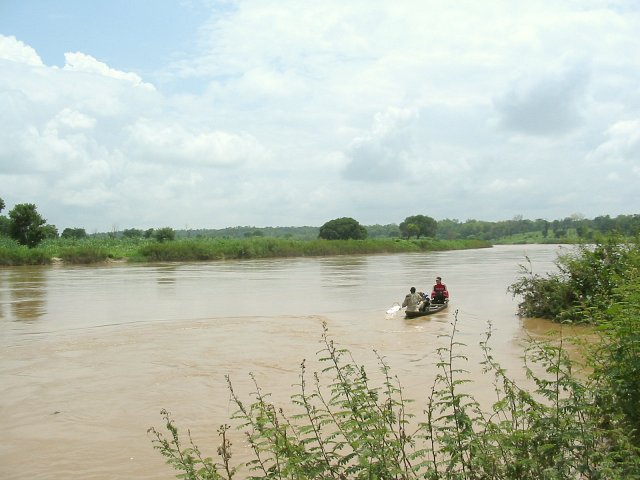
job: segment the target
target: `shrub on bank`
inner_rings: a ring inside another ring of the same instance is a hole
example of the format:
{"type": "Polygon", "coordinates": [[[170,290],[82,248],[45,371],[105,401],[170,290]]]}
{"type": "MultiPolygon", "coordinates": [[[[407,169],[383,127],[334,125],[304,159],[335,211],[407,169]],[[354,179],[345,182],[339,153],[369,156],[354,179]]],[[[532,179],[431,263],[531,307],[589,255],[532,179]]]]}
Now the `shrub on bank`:
{"type": "Polygon", "coordinates": [[[15,240],[4,236],[0,236],[0,266],[36,265],[44,265],[51,262],[51,257],[47,255],[47,253],[37,248],[28,248],[27,246],[21,245],[15,240]]]}
{"type": "Polygon", "coordinates": [[[609,397],[602,400],[603,405],[614,404],[620,407],[628,424],[634,431],[635,445],[640,445],[640,367],[640,271],[637,267],[626,273],[626,282],[613,290],[614,302],[610,308],[600,314],[598,318],[600,341],[593,344],[590,350],[591,363],[594,369],[594,375],[606,382],[609,397]]]}
{"type": "Polygon", "coordinates": [[[590,323],[596,325],[600,338],[588,348],[594,374],[605,387],[601,389],[601,406],[611,405],[623,412],[626,424],[635,431],[635,443],[640,446],[640,346],[640,239],[624,241],[617,235],[613,235],[591,246],[582,246],[572,253],[559,256],[557,263],[560,272],[544,277],[532,274],[530,270],[511,287],[513,294],[522,296],[519,311],[520,315],[544,317],[560,322],[590,323]]]}
{"type": "Polygon", "coordinates": [[[572,252],[560,255],[555,262],[559,272],[545,275],[534,274],[531,267],[521,267],[522,275],[509,289],[514,296],[520,297],[519,312],[521,316],[546,318],[557,321],[566,321],[588,323],[595,323],[614,302],[616,287],[631,283],[631,277],[640,267],[640,241],[636,240],[625,240],[617,235],[612,235],[593,245],[580,245],[572,252]]]}
{"type": "Polygon", "coordinates": [[[45,265],[51,263],[51,258],[45,252],[38,250],[25,247],[10,247],[0,246],[0,265],[5,266],[34,265],[45,265]]]}
{"type": "Polygon", "coordinates": [[[110,258],[110,253],[108,249],[94,245],[82,245],[74,247],[65,247],[59,251],[59,256],[64,262],[72,264],[89,264],[103,262],[110,258]]]}

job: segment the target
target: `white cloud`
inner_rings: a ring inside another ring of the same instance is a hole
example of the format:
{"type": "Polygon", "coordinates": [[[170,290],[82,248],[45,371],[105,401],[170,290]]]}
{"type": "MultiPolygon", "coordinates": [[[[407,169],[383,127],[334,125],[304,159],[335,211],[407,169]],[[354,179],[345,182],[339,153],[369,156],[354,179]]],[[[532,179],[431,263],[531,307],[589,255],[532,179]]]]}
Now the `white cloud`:
{"type": "Polygon", "coordinates": [[[139,86],[153,90],[154,88],[152,84],[143,82],[140,76],[132,72],[124,72],[111,68],[104,63],[99,61],[91,56],[79,52],[71,53],[69,52],[64,54],[65,60],[64,70],[97,74],[119,80],[123,80],[128,82],[135,86],[139,86]]]}
{"type": "MultiPolygon", "coordinates": [[[[620,201],[628,202],[629,208],[635,208],[639,205],[637,200],[638,194],[637,184],[640,173],[640,118],[629,120],[624,120],[617,122],[607,129],[602,142],[585,156],[585,165],[596,173],[595,177],[598,189],[607,192],[620,201]]],[[[610,197],[604,200],[610,202],[610,197]]],[[[607,197],[606,193],[602,196],[607,197]]]]}
{"type": "Polygon", "coordinates": [[[502,219],[515,216],[560,218],[578,210],[588,215],[627,213],[633,206],[637,179],[640,94],[637,84],[640,69],[628,52],[640,51],[640,17],[637,11],[598,0],[576,3],[546,1],[523,3],[517,10],[506,0],[486,2],[371,1],[303,3],[286,0],[278,3],[248,0],[236,3],[213,3],[210,19],[204,19],[193,52],[152,72],[127,71],[103,62],[86,52],[66,53],[64,68],[46,67],[34,49],[13,37],[0,36],[0,179],[7,204],[29,201],[46,207],[45,215],[53,223],[106,231],[115,223],[123,227],[184,226],[220,227],[241,224],[286,225],[320,224],[338,216],[352,216],[365,223],[399,222],[409,214],[424,213],[434,217],[502,219]],[[594,178],[603,179],[596,197],[591,186],[594,178]],[[616,181],[607,181],[601,170],[604,165],[616,181]]]}
{"type": "Polygon", "coordinates": [[[71,130],[83,130],[92,129],[96,123],[96,119],[75,110],[69,108],[65,108],[59,112],[53,120],[48,125],[47,129],[58,131],[59,129],[64,128],[71,130]]]}
{"type": "Polygon", "coordinates": [[[346,179],[361,181],[387,181],[408,176],[407,165],[410,161],[412,144],[410,125],[418,116],[417,112],[412,109],[389,108],[384,112],[375,114],[372,128],[367,134],[356,138],[352,141],[346,153],[348,162],[342,171],[346,179]]]}
{"type": "Polygon", "coordinates": [[[640,162],[640,119],[619,121],[609,128],[606,133],[607,139],[597,147],[594,151],[590,152],[587,158],[590,162],[607,167],[626,165],[627,166],[637,166],[640,162]]]}
{"type": "Polygon", "coordinates": [[[8,36],[0,35],[0,59],[24,64],[32,66],[43,66],[43,63],[41,59],[33,48],[18,40],[13,36],[8,36]]]}
{"type": "Polygon", "coordinates": [[[160,120],[153,122],[143,118],[127,128],[126,149],[135,160],[147,162],[172,162],[176,165],[189,163],[210,166],[230,166],[238,164],[254,162],[258,164],[268,157],[268,152],[252,136],[245,134],[233,134],[221,131],[199,132],[187,129],[180,124],[164,122],[160,120]]]}
{"type": "Polygon", "coordinates": [[[527,189],[528,190],[532,183],[530,180],[522,178],[518,178],[511,180],[499,179],[495,179],[481,189],[486,193],[501,193],[518,194],[523,195],[527,189]]]}

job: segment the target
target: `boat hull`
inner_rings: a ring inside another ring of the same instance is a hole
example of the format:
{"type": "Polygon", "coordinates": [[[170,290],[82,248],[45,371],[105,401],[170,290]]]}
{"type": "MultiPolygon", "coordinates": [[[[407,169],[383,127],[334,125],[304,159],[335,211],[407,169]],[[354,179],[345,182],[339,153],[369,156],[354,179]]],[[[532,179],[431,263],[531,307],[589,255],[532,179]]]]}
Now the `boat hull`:
{"type": "Polygon", "coordinates": [[[448,307],[448,300],[443,304],[431,304],[427,310],[423,311],[405,311],[405,318],[415,318],[419,317],[426,316],[442,311],[448,307]]]}

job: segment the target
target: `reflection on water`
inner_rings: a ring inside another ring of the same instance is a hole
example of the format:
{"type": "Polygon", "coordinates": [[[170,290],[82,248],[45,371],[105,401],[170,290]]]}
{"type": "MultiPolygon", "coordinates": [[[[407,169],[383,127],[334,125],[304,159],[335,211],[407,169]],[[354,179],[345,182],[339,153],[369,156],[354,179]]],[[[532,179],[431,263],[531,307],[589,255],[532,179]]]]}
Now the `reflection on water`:
{"type": "Polygon", "coordinates": [[[46,278],[41,268],[25,267],[16,267],[16,268],[0,270],[0,317],[3,317],[19,321],[29,321],[36,320],[46,313],[46,278]]]}
{"type": "MultiPolygon", "coordinates": [[[[196,264],[117,265],[97,267],[46,267],[0,270],[0,426],[5,437],[0,445],[0,478],[130,479],[173,478],[173,473],[153,449],[145,430],[152,425],[160,425],[159,409],[168,408],[183,429],[190,428],[197,442],[215,456],[216,427],[234,413],[223,376],[230,375],[241,398],[253,389],[247,373],[253,372],[265,391],[273,392],[273,400],[282,404],[292,392],[302,359],[308,359],[309,369],[316,368],[323,322],[327,324],[331,336],[374,372],[378,370],[372,348],[384,356],[406,389],[407,398],[424,399],[436,373],[437,349],[446,343],[454,315],[458,313],[458,340],[465,344],[475,393],[481,400],[492,398],[491,379],[482,376],[479,343],[490,321],[494,330],[491,342],[496,359],[518,374],[523,341],[547,328],[539,321],[522,321],[515,316],[516,304],[506,290],[518,274],[518,266],[528,254],[538,272],[554,268],[555,248],[550,246],[514,246],[480,250],[418,254],[355,256],[200,263],[196,264]],[[385,312],[396,302],[401,302],[410,286],[429,291],[436,275],[442,276],[453,296],[448,310],[426,318],[404,319],[401,313],[390,317],[385,312]]],[[[234,442],[241,457],[244,446],[240,432],[234,442]]]]}
{"type": "Polygon", "coordinates": [[[324,288],[341,288],[358,287],[366,276],[368,264],[368,257],[364,256],[339,256],[322,259],[320,263],[320,271],[324,288]]]}
{"type": "Polygon", "coordinates": [[[178,265],[169,265],[169,266],[158,268],[158,274],[156,282],[160,285],[168,285],[170,286],[176,283],[178,265]]]}

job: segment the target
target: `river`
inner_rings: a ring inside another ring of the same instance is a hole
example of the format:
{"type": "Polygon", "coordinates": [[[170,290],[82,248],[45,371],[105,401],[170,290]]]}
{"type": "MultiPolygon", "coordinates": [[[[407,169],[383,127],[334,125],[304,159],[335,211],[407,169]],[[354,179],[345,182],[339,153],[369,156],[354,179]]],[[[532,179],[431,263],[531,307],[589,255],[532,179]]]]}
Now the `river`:
{"type": "MultiPolygon", "coordinates": [[[[436,348],[445,344],[457,312],[457,340],[466,344],[473,393],[483,400],[491,400],[491,382],[481,376],[479,343],[491,322],[493,332],[491,343],[496,358],[519,379],[523,343],[529,336],[539,337],[555,327],[543,320],[517,318],[517,303],[507,291],[528,256],[536,273],[552,271],[557,252],[564,247],[552,245],[524,245],[449,252],[193,263],[87,266],[12,267],[0,269],[0,425],[3,437],[0,447],[0,479],[141,479],[174,478],[174,472],[152,448],[148,427],[162,427],[161,408],[168,409],[184,433],[188,427],[204,451],[215,457],[217,425],[227,422],[234,411],[224,379],[227,374],[244,400],[251,390],[250,371],[275,402],[286,402],[298,380],[300,361],[317,359],[324,322],[337,343],[350,349],[358,362],[375,371],[376,360],[373,350],[384,356],[412,399],[424,398],[435,374],[436,348]],[[411,286],[428,291],[439,274],[453,297],[449,309],[429,317],[405,320],[401,312],[393,316],[385,313],[396,302],[401,302],[411,286]]],[[[238,433],[233,447],[241,459],[246,449],[238,433]]]]}

